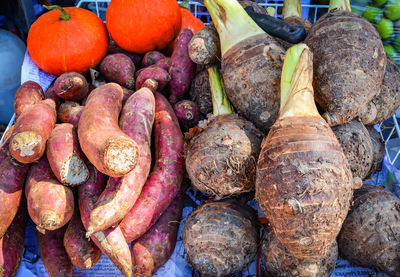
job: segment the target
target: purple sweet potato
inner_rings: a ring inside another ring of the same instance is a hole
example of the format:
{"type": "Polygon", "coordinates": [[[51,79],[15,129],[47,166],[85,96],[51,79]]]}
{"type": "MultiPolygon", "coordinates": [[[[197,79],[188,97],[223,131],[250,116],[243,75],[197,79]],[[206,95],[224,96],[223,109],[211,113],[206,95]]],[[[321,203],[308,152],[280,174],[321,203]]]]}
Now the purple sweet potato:
{"type": "Polygon", "coordinates": [[[43,263],[50,277],[72,277],[73,265],[70,260],[68,255],[64,247],[63,240],[64,234],[67,226],[63,226],[65,227],[52,231],[47,231],[44,235],[36,230],[36,235],[38,242],[40,252],[43,263]]]}
{"type": "Polygon", "coordinates": [[[135,85],[135,81],[134,77],[135,71],[135,66],[129,57],[121,53],[107,55],[102,61],[100,65],[100,70],[102,74],[108,81],[117,83],[124,87],[129,89],[133,89],[135,85]]]}
{"type": "Polygon", "coordinates": [[[168,73],[169,71],[169,69],[171,65],[171,58],[167,57],[167,58],[162,59],[157,62],[156,63],[155,65],[167,71],[168,73]]]}
{"type": "Polygon", "coordinates": [[[166,263],[172,254],[175,248],[182,212],[184,196],[184,193],[180,192],[171,203],[155,224],[141,237],[137,241],[132,242],[131,246],[132,260],[134,268],[134,273],[135,277],[151,277],[160,267],[166,263]]]}
{"type": "Polygon", "coordinates": [[[193,36],[193,32],[188,29],[184,29],[178,36],[176,40],[176,47],[175,47],[171,57],[171,66],[169,72],[171,76],[171,80],[169,84],[169,101],[172,103],[176,103],[179,98],[184,95],[185,92],[189,90],[191,83],[195,73],[195,65],[189,56],[188,51],[188,46],[190,41],[193,36]]]}
{"type": "Polygon", "coordinates": [[[158,90],[161,90],[160,91],[167,85],[170,80],[171,82],[171,77],[169,73],[163,69],[157,66],[154,67],[146,68],[142,71],[141,71],[136,80],[136,90],[138,90],[142,87],[144,82],[148,79],[151,79],[157,81],[158,85],[158,90]]]}
{"type": "Polygon", "coordinates": [[[79,210],[75,210],[74,214],[69,223],[66,231],[64,235],[64,246],[67,253],[73,265],[79,268],[88,269],[96,265],[101,257],[102,253],[100,249],[95,245],[93,241],[86,238],[86,231],[82,223],[80,214],[79,210]]]}
{"type": "Polygon", "coordinates": [[[84,109],[84,106],[79,105],[77,102],[67,101],[60,105],[58,110],[57,111],[57,116],[60,122],[65,123],[70,123],[75,127],[77,128],[79,123],[80,117],[84,109]]]}
{"type": "Polygon", "coordinates": [[[167,57],[163,54],[157,51],[148,51],[144,56],[142,60],[142,65],[143,67],[147,67],[155,64],[159,61],[167,57]]]}
{"type": "MultiPolygon", "coordinates": [[[[105,254],[106,254],[119,270],[127,277],[132,276],[132,267],[131,256],[128,244],[126,242],[120,228],[117,226],[95,234],[90,236],[93,241],[101,250],[105,254]]],[[[82,222],[86,230],[88,229],[89,216],[94,207],[97,200],[105,188],[107,180],[107,176],[98,171],[92,164],[88,165],[90,173],[90,176],[87,182],[79,186],[78,190],[79,208],[82,222]]]]}
{"type": "Polygon", "coordinates": [[[155,110],[154,133],[154,138],[156,153],[155,163],[153,171],[146,182],[139,197],[133,207],[120,223],[120,227],[124,235],[127,243],[137,239],[145,233],[158,219],[178,193],[183,178],[184,170],[183,148],[184,142],[177,118],[171,106],[163,95],[156,93],[155,98],[156,107],[155,110]]]}
{"type": "Polygon", "coordinates": [[[179,122],[182,129],[183,130],[187,130],[192,127],[196,126],[199,121],[201,116],[200,114],[200,110],[196,103],[193,102],[189,100],[181,100],[174,105],[174,110],[179,122]]]}
{"type": "Polygon", "coordinates": [[[87,95],[89,90],[88,84],[86,78],[82,74],[74,72],[68,72],[64,73],[57,78],[54,83],[54,90],[57,95],[64,100],[77,101],[84,99],[87,95]]]}
{"type": "Polygon", "coordinates": [[[20,206],[16,215],[14,219],[4,235],[0,239],[0,276],[8,277],[12,277],[16,276],[21,261],[24,244],[25,231],[26,225],[28,218],[28,214],[26,205],[26,201],[23,201],[20,206]]]}
{"type": "Polygon", "coordinates": [[[131,95],[135,93],[133,90],[128,89],[124,87],[122,87],[123,91],[122,107],[123,106],[124,106],[126,102],[129,98],[131,95]]]}
{"type": "Polygon", "coordinates": [[[132,53],[125,50],[121,48],[111,39],[110,40],[107,54],[113,54],[120,53],[124,54],[130,58],[134,64],[136,68],[140,68],[141,67],[141,63],[143,58],[143,54],[132,53]]]}
{"type": "Polygon", "coordinates": [[[16,118],[18,118],[26,108],[31,106],[37,103],[42,100],[43,100],[44,96],[43,91],[40,85],[37,83],[33,81],[27,81],[20,86],[16,92],[15,96],[14,97],[14,110],[16,118]]]}
{"type": "Polygon", "coordinates": [[[44,233],[47,230],[56,230],[67,224],[73,215],[74,207],[74,197],[71,189],[59,183],[52,171],[49,163],[46,157],[43,157],[40,161],[32,165],[29,171],[25,187],[25,195],[27,199],[28,211],[32,220],[37,226],[37,230],[44,233]]]}
{"type": "Polygon", "coordinates": [[[76,130],[72,124],[68,123],[64,123],[60,124],[56,124],[47,143],[46,155],[52,170],[57,179],[64,185],[73,186],[79,185],[85,182],[89,176],[89,172],[84,161],[85,158],[80,148],[76,130]]]}
{"type": "Polygon", "coordinates": [[[43,155],[45,151],[46,142],[50,136],[51,132],[54,127],[56,120],[55,102],[50,99],[45,99],[27,108],[19,117],[16,122],[10,141],[9,149],[12,156],[19,162],[27,164],[39,160],[43,155]]]}
{"type": "Polygon", "coordinates": [[[147,68],[142,68],[136,71],[134,77],[135,75],[135,80],[136,80],[142,71],[146,69],[147,68]]]}
{"type": "Polygon", "coordinates": [[[46,91],[45,94],[45,99],[50,99],[54,100],[54,101],[56,105],[56,109],[57,111],[59,107],[63,101],[56,93],[52,84],[46,91]]]}

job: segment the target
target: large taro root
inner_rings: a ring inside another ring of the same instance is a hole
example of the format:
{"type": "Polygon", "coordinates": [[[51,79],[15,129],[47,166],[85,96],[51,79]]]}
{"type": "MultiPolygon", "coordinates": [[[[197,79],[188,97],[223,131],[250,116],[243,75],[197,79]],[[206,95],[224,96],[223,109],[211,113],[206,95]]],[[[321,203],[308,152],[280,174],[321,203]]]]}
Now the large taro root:
{"type": "Polygon", "coordinates": [[[378,131],[377,132],[373,126],[366,126],[366,128],[369,133],[371,140],[373,144],[373,160],[371,168],[368,174],[367,175],[366,179],[370,177],[377,171],[381,169],[383,160],[386,152],[385,149],[385,145],[378,131]]]}
{"type": "Polygon", "coordinates": [[[210,202],[202,205],[190,214],[186,220],[182,233],[182,239],[189,261],[200,274],[203,277],[213,276],[214,277],[231,276],[244,270],[252,262],[256,255],[259,241],[259,230],[258,223],[255,211],[248,206],[239,204],[232,200],[220,202],[210,202]]]}
{"type": "Polygon", "coordinates": [[[338,243],[340,256],[359,266],[366,267],[387,273],[389,276],[396,277],[400,276],[400,199],[392,193],[379,187],[370,185],[364,184],[362,188],[354,192],[354,203],[342,227],[342,229],[338,237],[338,243]]]}

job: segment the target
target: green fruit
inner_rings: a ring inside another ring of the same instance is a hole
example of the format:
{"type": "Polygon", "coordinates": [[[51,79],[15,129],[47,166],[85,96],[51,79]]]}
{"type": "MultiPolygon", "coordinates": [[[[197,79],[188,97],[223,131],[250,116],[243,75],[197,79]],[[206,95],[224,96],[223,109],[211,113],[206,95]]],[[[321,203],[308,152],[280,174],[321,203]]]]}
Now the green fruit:
{"type": "Polygon", "coordinates": [[[384,11],[385,16],[389,19],[392,20],[396,20],[400,19],[400,1],[398,0],[389,0],[389,1],[386,5],[384,11]]]}
{"type": "Polygon", "coordinates": [[[384,45],[384,49],[385,48],[387,54],[393,59],[397,58],[396,57],[396,51],[392,45],[384,45]]]}
{"type": "Polygon", "coordinates": [[[382,18],[376,25],[376,27],[382,39],[390,39],[393,34],[393,22],[385,18],[382,18]]]}
{"type": "Polygon", "coordinates": [[[381,9],[374,7],[368,6],[364,11],[362,15],[365,18],[372,23],[374,23],[380,15],[381,13],[381,9]]]}
{"type": "Polygon", "coordinates": [[[398,35],[395,39],[393,43],[394,46],[397,51],[400,52],[400,35],[398,35]]]}
{"type": "Polygon", "coordinates": [[[371,5],[376,6],[374,7],[379,7],[383,5],[388,1],[386,0],[373,0],[372,2],[371,0],[371,5]]]}

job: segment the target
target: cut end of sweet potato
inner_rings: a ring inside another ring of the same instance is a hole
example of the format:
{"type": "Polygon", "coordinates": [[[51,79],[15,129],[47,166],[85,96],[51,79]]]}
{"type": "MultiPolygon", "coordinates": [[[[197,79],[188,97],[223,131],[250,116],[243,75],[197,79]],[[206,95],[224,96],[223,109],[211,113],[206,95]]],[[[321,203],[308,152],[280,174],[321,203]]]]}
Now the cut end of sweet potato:
{"type": "Polygon", "coordinates": [[[62,183],[65,184],[73,186],[82,184],[82,183],[86,182],[89,177],[89,171],[86,165],[82,160],[77,154],[73,153],[69,159],[65,162],[63,167],[60,172],[61,178],[62,183]]]}
{"type": "Polygon", "coordinates": [[[135,142],[131,140],[117,140],[119,141],[114,141],[109,144],[105,151],[104,156],[104,163],[108,168],[111,171],[116,175],[110,177],[118,177],[126,174],[132,170],[136,166],[138,159],[138,153],[139,149],[135,142]]]}
{"type": "Polygon", "coordinates": [[[35,154],[34,148],[41,144],[42,138],[38,133],[31,131],[27,131],[16,134],[12,139],[11,144],[12,152],[19,152],[18,156],[23,157],[27,157],[31,156],[35,154]]]}
{"type": "Polygon", "coordinates": [[[39,228],[37,228],[40,233],[39,227],[40,228],[45,228],[43,229],[50,230],[55,230],[61,227],[63,227],[59,225],[63,222],[56,212],[50,211],[46,211],[40,215],[40,223],[42,223],[38,226],[39,228]]]}

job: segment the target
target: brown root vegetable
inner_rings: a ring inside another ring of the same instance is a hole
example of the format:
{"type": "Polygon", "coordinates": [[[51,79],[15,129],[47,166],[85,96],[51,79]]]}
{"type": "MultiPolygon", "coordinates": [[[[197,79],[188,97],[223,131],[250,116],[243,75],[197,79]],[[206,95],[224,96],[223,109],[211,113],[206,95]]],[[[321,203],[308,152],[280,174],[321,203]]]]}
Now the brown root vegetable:
{"type": "Polygon", "coordinates": [[[109,178],[106,188],[99,197],[90,215],[88,226],[88,234],[97,232],[118,224],[131,209],[139,196],[146,181],[151,167],[151,149],[150,149],[152,129],[154,121],[155,111],[155,100],[153,92],[149,89],[144,87],[133,94],[128,100],[121,112],[119,123],[121,130],[136,142],[138,146],[138,154],[140,158],[134,169],[122,177],[116,178],[109,178]]]}
{"type": "Polygon", "coordinates": [[[143,84],[147,79],[151,79],[157,82],[158,84],[158,90],[162,90],[171,80],[171,77],[169,73],[163,69],[157,66],[152,67],[143,69],[137,77],[136,82],[136,90],[138,90],[142,88],[143,84]]]}
{"type": "Polygon", "coordinates": [[[348,122],[359,115],[364,107],[375,97],[379,95],[386,65],[386,56],[380,36],[374,26],[367,20],[349,11],[350,7],[348,0],[344,0],[346,8],[335,9],[334,4],[341,1],[331,1],[330,11],[319,19],[311,28],[306,39],[306,43],[314,54],[314,75],[313,84],[315,91],[315,99],[326,112],[323,116],[330,126],[340,125],[348,122]]]}
{"type": "Polygon", "coordinates": [[[55,80],[54,85],[54,90],[57,95],[64,100],[77,101],[84,99],[88,95],[89,87],[86,78],[82,74],[74,72],[68,72],[62,74],[55,80]]]}
{"type": "Polygon", "coordinates": [[[90,93],[79,121],[78,128],[78,135],[81,148],[84,153],[91,163],[101,172],[112,177],[119,177],[125,175],[135,167],[138,160],[138,145],[118,127],[118,121],[119,115],[122,107],[123,91],[121,87],[115,83],[108,83],[97,88],[90,93]]]}
{"type": "Polygon", "coordinates": [[[196,103],[193,102],[189,100],[181,100],[174,105],[174,110],[180,124],[182,130],[187,130],[197,125],[200,120],[200,116],[201,117],[199,108],[196,103]]]}
{"type": "Polygon", "coordinates": [[[60,122],[64,123],[68,123],[72,124],[77,129],[80,118],[80,117],[84,109],[84,106],[79,105],[77,102],[67,101],[60,105],[58,110],[57,111],[57,116],[60,122]]]}
{"type": "Polygon", "coordinates": [[[147,67],[157,63],[159,61],[165,58],[166,58],[166,56],[160,52],[156,51],[148,51],[144,56],[142,60],[142,65],[143,67],[147,67]]]}
{"type": "Polygon", "coordinates": [[[64,234],[67,226],[53,231],[47,231],[44,235],[36,230],[36,235],[38,242],[41,258],[46,269],[50,277],[72,277],[73,265],[70,260],[68,255],[64,247],[63,240],[64,234]]]}
{"type": "Polygon", "coordinates": [[[179,226],[181,221],[184,198],[184,193],[180,192],[171,203],[155,224],[141,237],[137,241],[132,242],[131,246],[132,260],[134,268],[134,277],[149,277],[156,273],[159,268],[166,263],[174,251],[177,239],[179,226]]]}
{"type": "Polygon", "coordinates": [[[232,201],[225,201],[223,202],[212,202],[201,205],[195,211],[191,212],[185,222],[182,232],[182,239],[189,262],[194,268],[200,272],[201,276],[231,276],[246,269],[256,256],[259,240],[259,227],[255,211],[245,205],[241,205],[232,201]]]}
{"type": "Polygon", "coordinates": [[[26,108],[31,106],[37,103],[42,100],[43,100],[44,96],[43,90],[42,89],[40,85],[33,81],[27,81],[20,86],[16,92],[14,98],[14,105],[15,117],[18,118],[26,108]]]}
{"type": "Polygon", "coordinates": [[[197,73],[192,82],[191,87],[189,91],[189,95],[190,99],[196,103],[199,107],[201,114],[205,116],[209,113],[211,113],[213,109],[212,103],[212,99],[210,86],[208,72],[206,68],[197,73]]]}
{"type": "Polygon", "coordinates": [[[338,256],[338,248],[336,240],[334,240],[330,249],[325,257],[321,260],[316,261],[312,260],[300,260],[291,255],[275,236],[272,230],[269,227],[265,228],[263,238],[261,244],[261,251],[262,259],[267,271],[271,276],[278,277],[326,277],[334,270],[338,256]]]}
{"type": "Polygon", "coordinates": [[[16,122],[10,141],[9,149],[11,154],[17,161],[27,164],[38,160],[44,155],[46,143],[56,122],[56,117],[55,102],[50,99],[46,99],[39,102],[34,105],[27,108],[19,117],[16,122]]]}
{"type": "Polygon", "coordinates": [[[400,272],[400,199],[392,193],[379,187],[370,185],[364,184],[362,188],[354,192],[354,202],[338,237],[338,243],[340,256],[359,266],[371,268],[377,271],[384,272],[393,277],[398,277],[400,272]]]}
{"type": "Polygon", "coordinates": [[[63,101],[56,93],[52,84],[46,91],[44,97],[46,99],[50,99],[54,100],[54,101],[56,105],[56,110],[58,110],[60,106],[63,101]]]}
{"type": "Polygon", "coordinates": [[[358,184],[358,188],[362,186],[361,180],[366,178],[371,168],[373,162],[374,154],[374,150],[372,141],[370,136],[367,130],[361,122],[357,119],[353,119],[353,120],[345,124],[333,127],[332,126],[332,130],[335,134],[349,163],[352,173],[354,180],[354,182],[358,184]]]}
{"type": "Polygon", "coordinates": [[[73,265],[79,268],[84,269],[88,269],[92,267],[97,264],[101,257],[102,253],[100,249],[95,245],[93,241],[86,238],[86,231],[82,223],[80,214],[79,210],[75,210],[73,217],[71,219],[65,232],[63,240],[65,249],[73,265]]]}
{"type": "Polygon", "coordinates": [[[67,224],[73,215],[74,207],[74,197],[71,189],[59,183],[52,171],[49,163],[46,157],[43,157],[40,161],[32,165],[29,171],[25,187],[25,195],[27,199],[28,211],[33,222],[37,225],[36,229],[44,234],[46,230],[56,230],[67,224]]]}
{"type": "Polygon", "coordinates": [[[254,12],[263,14],[267,14],[266,11],[266,9],[259,5],[254,1],[245,0],[241,0],[237,2],[239,2],[243,8],[250,6],[254,9],[254,12]]]}
{"type": "Polygon", "coordinates": [[[219,36],[217,31],[213,25],[207,25],[196,33],[192,38],[190,42],[188,47],[189,55],[192,61],[197,64],[205,65],[209,64],[214,63],[221,59],[220,46],[219,36]]]}
{"type": "Polygon", "coordinates": [[[80,148],[76,130],[72,124],[68,123],[61,124],[56,124],[47,143],[46,155],[52,170],[57,179],[64,185],[73,186],[79,185],[85,182],[89,176],[89,172],[84,161],[85,158],[80,148]]]}
{"type": "Polygon", "coordinates": [[[117,83],[120,85],[129,89],[133,89],[135,85],[135,81],[134,77],[135,71],[135,66],[131,59],[127,55],[120,53],[115,54],[107,55],[102,61],[100,65],[100,70],[102,74],[108,81],[117,83]]]}
{"type": "Polygon", "coordinates": [[[168,73],[169,71],[169,69],[171,65],[171,58],[167,57],[167,58],[162,59],[158,61],[157,61],[155,65],[167,71],[168,73]]]}
{"type": "Polygon", "coordinates": [[[373,125],[384,121],[394,114],[400,105],[400,68],[391,57],[387,55],[387,63],[380,94],[372,99],[360,115],[363,124],[369,125],[373,125]]]}
{"type": "Polygon", "coordinates": [[[385,151],[385,145],[378,131],[377,132],[373,126],[366,126],[367,131],[368,130],[373,146],[373,160],[371,168],[368,174],[367,173],[367,178],[371,177],[375,172],[381,169],[383,160],[386,152],[385,151]]]}
{"type": "Polygon", "coordinates": [[[329,250],[332,242],[338,234],[348,211],[352,195],[353,183],[350,167],[338,141],[326,121],[319,115],[313,98],[312,77],[312,53],[305,44],[297,44],[287,51],[283,68],[281,83],[281,108],[279,117],[262,143],[260,155],[258,160],[256,184],[256,199],[267,218],[277,238],[295,258],[317,260],[323,258],[329,250]]]}

